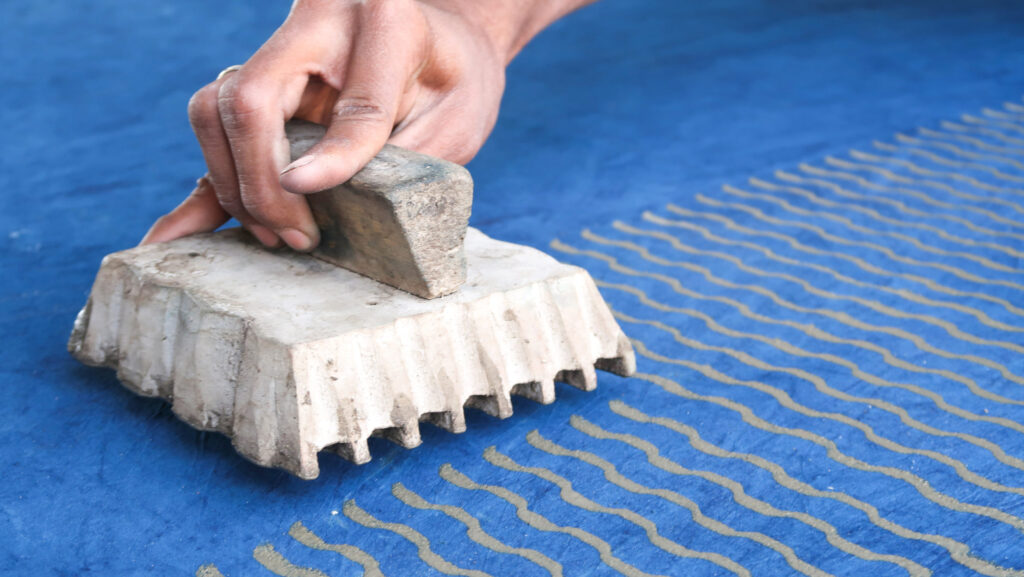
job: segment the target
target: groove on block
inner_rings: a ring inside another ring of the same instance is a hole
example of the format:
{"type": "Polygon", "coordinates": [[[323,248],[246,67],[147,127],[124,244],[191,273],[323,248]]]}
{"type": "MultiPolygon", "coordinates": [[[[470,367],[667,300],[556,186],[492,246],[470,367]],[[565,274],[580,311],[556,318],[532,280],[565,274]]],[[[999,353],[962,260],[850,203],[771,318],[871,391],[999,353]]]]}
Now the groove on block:
{"type": "Polygon", "coordinates": [[[77,318],[68,348],[83,363],[114,368],[125,386],[140,394],[167,398],[177,416],[198,429],[224,432],[241,455],[260,465],[283,468],[305,479],[319,475],[318,452],[331,451],[358,464],[370,460],[368,438],[381,436],[409,449],[421,443],[419,424],[424,421],[456,433],[466,430],[465,408],[478,409],[501,419],[512,415],[512,394],[544,403],[555,401],[555,380],[589,391],[597,385],[596,368],[627,376],[636,368],[633,351],[586,270],[562,264],[534,249],[495,241],[470,228],[466,238],[467,281],[459,292],[428,301],[302,254],[266,251],[241,231],[231,230],[131,249],[105,258],[88,301],[77,318]]]}

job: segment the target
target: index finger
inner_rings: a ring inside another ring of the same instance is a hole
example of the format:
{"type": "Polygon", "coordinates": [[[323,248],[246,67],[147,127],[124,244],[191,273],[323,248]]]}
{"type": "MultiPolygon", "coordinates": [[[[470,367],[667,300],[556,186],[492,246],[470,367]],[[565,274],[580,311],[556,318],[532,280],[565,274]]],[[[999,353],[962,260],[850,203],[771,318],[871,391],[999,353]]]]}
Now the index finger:
{"type": "Polygon", "coordinates": [[[311,250],[319,241],[319,233],[306,200],[283,189],[279,181],[279,172],[288,162],[288,145],[284,132],[284,122],[291,115],[287,109],[289,102],[299,102],[307,78],[304,73],[281,74],[282,63],[271,69],[252,61],[241,70],[233,74],[222,84],[218,98],[218,105],[225,132],[228,138],[236,172],[242,205],[251,217],[260,224],[272,230],[295,250],[311,250]]]}
{"type": "Polygon", "coordinates": [[[400,2],[381,2],[361,6],[359,14],[360,22],[341,88],[332,109],[325,136],[300,158],[286,168],[280,180],[288,190],[303,194],[313,193],[345,182],[366,165],[386,144],[395,126],[412,82],[428,55],[427,34],[428,27],[420,12],[400,2]]]}

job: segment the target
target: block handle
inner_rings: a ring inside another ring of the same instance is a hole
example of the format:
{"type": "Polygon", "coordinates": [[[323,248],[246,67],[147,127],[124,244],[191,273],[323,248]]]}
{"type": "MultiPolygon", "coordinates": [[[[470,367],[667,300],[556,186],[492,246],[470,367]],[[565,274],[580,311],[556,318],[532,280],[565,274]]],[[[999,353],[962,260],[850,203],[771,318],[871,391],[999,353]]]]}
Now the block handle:
{"type": "MultiPolygon", "coordinates": [[[[465,282],[466,265],[463,245],[471,212],[473,185],[469,172],[460,165],[387,144],[378,155],[349,181],[337,187],[309,195],[308,200],[321,233],[321,244],[312,254],[318,258],[426,299],[436,298],[455,292],[465,282]]],[[[326,130],[322,125],[294,120],[285,125],[293,161],[301,156],[322,138],[326,130]]]]}

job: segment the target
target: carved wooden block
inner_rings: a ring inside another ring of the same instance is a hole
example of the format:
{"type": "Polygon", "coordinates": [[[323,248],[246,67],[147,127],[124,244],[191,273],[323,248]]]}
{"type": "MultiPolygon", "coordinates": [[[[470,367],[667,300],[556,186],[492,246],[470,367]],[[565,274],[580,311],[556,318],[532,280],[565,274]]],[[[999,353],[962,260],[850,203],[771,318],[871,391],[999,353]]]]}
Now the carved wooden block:
{"type": "Polygon", "coordinates": [[[467,280],[457,293],[428,301],[303,254],[266,251],[241,230],[231,230],[131,249],[105,257],[87,304],[76,321],[68,350],[83,363],[113,367],[124,385],[140,394],[168,399],[179,417],[199,429],[224,432],[243,456],[261,465],[283,468],[305,479],[318,476],[318,451],[330,449],[360,464],[370,459],[366,440],[372,435],[384,436],[408,448],[420,444],[419,421],[427,421],[457,433],[465,429],[463,407],[475,407],[502,418],[511,415],[510,393],[547,403],[554,401],[556,380],[589,390],[596,386],[595,367],[628,376],[635,368],[634,352],[585,270],[562,264],[534,249],[493,240],[470,228],[466,238],[467,280]]]}

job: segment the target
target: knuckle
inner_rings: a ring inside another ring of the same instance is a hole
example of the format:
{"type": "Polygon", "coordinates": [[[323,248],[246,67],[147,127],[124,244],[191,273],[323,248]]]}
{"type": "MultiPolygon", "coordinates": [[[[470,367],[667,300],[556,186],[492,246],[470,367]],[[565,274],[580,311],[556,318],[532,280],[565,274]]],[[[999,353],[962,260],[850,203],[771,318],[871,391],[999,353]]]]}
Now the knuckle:
{"type": "Polygon", "coordinates": [[[214,84],[210,84],[197,91],[191,98],[188,104],[188,115],[190,122],[194,128],[199,129],[207,128],[219,122],[219,116],[217,100],[217,94],[218,87],[214,84]]]}
{"type": "Polygon", "coordinates": [[[463,135],[460,137],[449,139],[443,149],[442,157],[452,162],[463,165],[469,163],[476,155],[480,147],[474,138],[463,135]]]}
{"type": "Polygon", "coordinates": [[[251,118],[258,115],[267,109],[272,99],[271,91],[261,85],[252,82],[234,81],[234,75],[221,86],[217,96],[217,105],[219,111],[226,122],[230,121],[244,124],[251,118]]]}
{"type": "Polygon", "coordinates": [[[443,146],[441,156],[449,161],[464,165],[470,162],[476,155],[483,144],[485,136],[481,136],[471,131],[467,131],[450,135],[446,140],[443,146]]]}
{"type": "Polygon", "coordinates": [[[461,165],[468,164],[476,156],[477,150],[466,147],[464,147],[453,152],[451,159],[451,161],[461,165]]]}
{"type": "Polygon", "coordinates": [[[375,98],[359,96],[339,98],[332,111],[332,116],[334,120],[350,122],[370,122],[374,123],[391,122],[392,117],[388,109],[375,98]]]}

